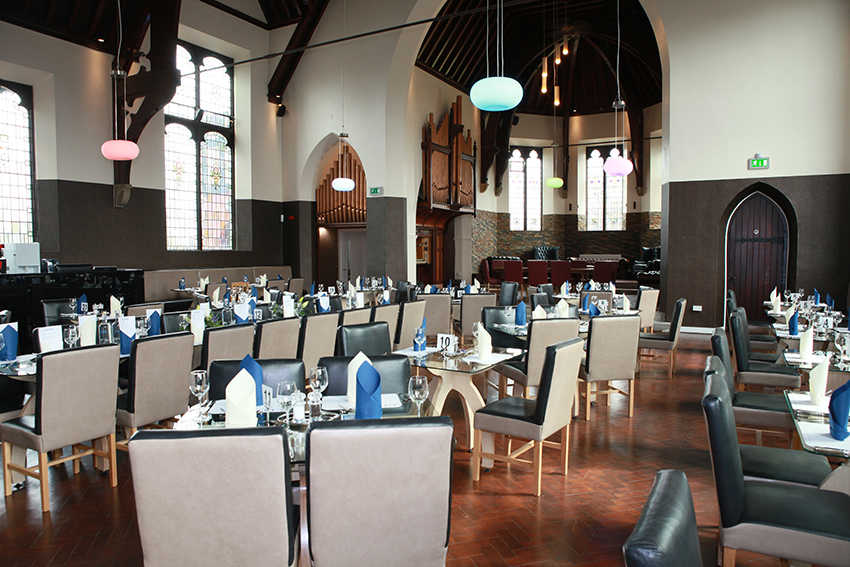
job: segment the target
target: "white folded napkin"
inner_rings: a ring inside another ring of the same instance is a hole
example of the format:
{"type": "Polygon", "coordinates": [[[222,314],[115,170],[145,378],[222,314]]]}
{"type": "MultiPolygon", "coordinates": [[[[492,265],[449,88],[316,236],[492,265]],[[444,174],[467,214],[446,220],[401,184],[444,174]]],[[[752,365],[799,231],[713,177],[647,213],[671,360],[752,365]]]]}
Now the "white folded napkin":
{"type": "Polygon", "coordinates": [[[256,384],[254,379],[247,370],[243,369],[230,381],[226,388],[226,406],[225,427],[253,427],[257,426],[256,401],[256,384]]]}
{"type": "Polygon", "coordinates": [[[809,372],[809,387],[812,403],[815,405],[824,405],[826,402],[826,392],[829,363],[828,358],[816,366],[809,372]]]}
{"type": "Polygon", "coordinates": [[[283,313],[284,317],[295,317],[294,304],[294,297],[288,295],[283,297],[282,303],[283,313]]]}
{"type": "Polygon", "coordinates": [[[356,303],[355,303],[357,308],[363,308],[365,305],[365,301],[363,292],[357,292],[356,297],[356,303]]]}
{"type": "Polygon", "coordinates": [[[613,293],[611,294],[616,294],[616,287],[614,283],[615,282],[610,282],[609,286],[609,290],[613,293]]]}
{"type": "Polygon", "coordinates": [[[51,325],[53,326],[41,327],[37,329],[40,351],[43,353],[55,351],[64,349],[62,331],[63,327],[60,325],[51,325]]]}
{"type": "Polygon", "coordinates": [[[208,302],[202,302],[204,303],[199,303],[197,309],[203,312],[205,317],[210,315],[211,311],[211,304],[208,302]]]}
{"type": "Polygon", "coordinates": [[[267,285],[267,283],[268,279],[266,274],[264,274],[260,276],[260,286],[265,288],[267,285]]]}
{"type": "Polygon", "coordinates": [[[563,282],[560,289],[560,295],[565,296],[569,293],[568,292],[567,282],[563,282]]]}
{"type": "Polygon", "coordinates": [[[121,308],[120,300],[113,296],[110,296],[110,314],[115,317],[119,317],[122,315],[121,308]]]}
{"type": "Polygon", "coordinates": [[[221,289],[220,287],[216,287],[213,291],[212,298],[213,303],[218,303],[220,298],[220,293],[221,289]]]}
{"type": "Polygon", "coordinates": [[[195,310],[191,311],[190,317],[190,323],[191,331],[194,336],[194,342],[198,344],[202,343],[204,334],[205,324],[205,314],[203,310],[195,310]]]}
{"type": "Polygon", "coordinates": [[[559,318],[567,318],[569,315],[569,305],[565,299],[560,299],[556,306],[556,310],[559,318]]]}
{"type": "Polygon", "coordinates": [[[351,404],[356,404],[357,372],[360,367],[364,362],[369,362],[371,365],[371,360],[361,351],[352,359],[348,366],[347,395],[347,401],[351,404]]]}
{"type": "Polygon", "coordinates": [[[318,299],[319,304],[321,305],[321,309],[324,311],[328,311],[329,309],[329,298],[328,296],[323,294],[318,299]]]}
{"type": "Polygon", "coordinates": [[[475,278],[473,278],[473,282],[472,289],[474,289],[474,293],[480,293],[480,289],[481,285],[479,281],[475,278]]]}
{"type": "Polygon", "coordinates": [[[547,313],[540,304],[532,311],[532,319],[536,320],[539,319],[547,319],[547,313]]]}
{"type": "Polygon", "coordinates": [[[483,326],[479,327],[477,340],[478,342],[478,357],[482,360],[489,360],[492,354],[492,338],[483,326]]]}
{"type": "Polygon", "coordinates": [[[775,313],[779,313],[781,308],[781,302],[779,297],[775,295],[773,295],[771,299],[772,303],[772,311],[775,313]]]}
{"type": "Polygon", "coordinates": [[[772,291],[770,293],[770,300],[773,304],[774,301],[777,297],[777,289],[775,286],[772,291]]]}
{"type": "Polygon", "coordinates": [[[796,310],[795,306],[793,304],[786,310],[785,315],[785,321],[786,325],[790,321],[794,314],[796,310]]]}
{"type": "Polygon", "coordinates": [[[360,289],[361,285],[361,278],[362,277],[358,276],[355,281],[355,286],[356,289],[360,289]]]}
{"type": "Polygon", "coordinates": [[[393,283],[392,279],[388,276],[387,277],[387,287],[391,289],[393,287],[393,283]]]}
{"type": "Polygon", "coordinates": [[[209,277],[205,277],[207,278],[201,278],[199,282],[200,286],[200,291],[203,293],[209,283],[209,277]]]}
{"type": "Polygon", "coordinates": [[[628,298],[624,293],[623,298],[623,310],[626,311],[631,311],[631,307],[630,302],[628,298]]]}
{"type": "Polygon", "coordinates": [[[266,303],[270,303],[271,301],[271,297],[270,293],[268,289],[264,287],[263,290],[263,302],[266,303]]]}
{"type": "Polygon", "coordinates": [[[813,326],[810,325],[800,336],[800,344],[799,349],[802,360],[807,361],[812,357],[813,351],[813,326]]]}
{"type": "Polygon", "coordinates": [[[97,325],[96,321],[97,317],[94,315],[80,315],[78,319],[79,323],[80,346],[91,346],[96,344],[96,331],[97,325]]]}

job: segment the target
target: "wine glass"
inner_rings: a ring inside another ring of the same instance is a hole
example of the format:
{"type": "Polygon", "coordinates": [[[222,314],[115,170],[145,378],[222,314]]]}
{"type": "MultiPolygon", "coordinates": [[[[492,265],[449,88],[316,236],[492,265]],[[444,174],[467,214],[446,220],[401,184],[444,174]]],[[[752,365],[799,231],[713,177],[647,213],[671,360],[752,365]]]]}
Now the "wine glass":
{"type": "Polygon", "coordinates": [[[298,390],[294,381],[283,381],[277,383],[276,390],[276,397],[279,404],[283,409],[286,428],[289,426],[289,411],[292,405],[292,395],[298,390]]]}
{"type": "Polygon", "coordinates": [[[196,370],[191,372],[192,380],[189,389],[191,394],[197,398],[199,403],[198,420],[201,421],[201,408],[206,401],[206,398],[209,391],[209,384],[207,371],[203,370],[196,370]]]}
{"type": "Polygon", "coordinates": [[[76,297],[71,297],[69,300],[69,306],[71,310],[71,313],[76,313],[77,311],[77,305],[78,301],[76,297]]]}
{"type": "MultiPolygon", "coordinates": [[[[2,356],[3,350],[4,350],[6,345],[4,336],[0,333],[0,360],[5,360],[7,359],[12,360],[16,358],[16,356],[12,356],[6,357],[2,356]]],[[[13,355],[17,353],[15,353],[10,353],[10,355],[13,355]]]]}
{"type": "Polygon", "coordinates": [[[425,376],[415,375],[410,378],[408,386],[408,393],[410,398],[416,403],[417,409],[417,417],[419,417],[421,412],[421,404],[428,396],[429,391],[427,379],[425,376]]]}
{"type": "Polygon", "coordinates": [[[785,289],[787,290],[784,290],[783,294],[785,298],[786,302],[790,302],[790,297],[791,299],[792,291],[789,289],[785,289]]]}
{"type": "Polygon", "coordinates": [[[425,348],[426,338],[424,329],[420,326],[416,331],[414,338],[414,341],[417,346],[416,351],[423,355],[425,354],[425,348]]]}
{"type": "Polygon", "coordinates": [[[328,375],[327,368],[323,366],[319,366],[312,368],[310,375],[310,384],[313,391],[323,392],[328,387],[328,375]]]}
{"type": "Polygon", "coordinates": [[[324,284],[320,283],[318,285],[318,289],[319,293],[322,293],[324,290],[324,284]]]}
{"type": "Polygon", "coordinates": [[[73,325],[63,327],[63,335],[64,341],[68,346],[68,348],[73,348],[77,341],[78,336],[78,332],[77,327],[73,325]]]}

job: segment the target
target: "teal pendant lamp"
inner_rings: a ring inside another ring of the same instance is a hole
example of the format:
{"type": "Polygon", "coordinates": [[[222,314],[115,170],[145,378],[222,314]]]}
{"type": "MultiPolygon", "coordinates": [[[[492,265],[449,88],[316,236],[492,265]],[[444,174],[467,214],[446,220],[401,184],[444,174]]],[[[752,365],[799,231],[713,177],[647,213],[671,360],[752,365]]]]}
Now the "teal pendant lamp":
{"type": "Polygon", "coordinates": [[[497,30],[496,59],[497,63],[496,76],[490,78],[489,61],[489,0],[487,4],[486,47],[487,77],[476,82],[470,91],[470,98],[474,106],[483,111],[494,112],[509,110],[516,107],[521,101],[523,97],[523,88],[515,79],[504,76],[504,27],[503,0],[497,0],[496,8],[497,12],[497,30]]]}

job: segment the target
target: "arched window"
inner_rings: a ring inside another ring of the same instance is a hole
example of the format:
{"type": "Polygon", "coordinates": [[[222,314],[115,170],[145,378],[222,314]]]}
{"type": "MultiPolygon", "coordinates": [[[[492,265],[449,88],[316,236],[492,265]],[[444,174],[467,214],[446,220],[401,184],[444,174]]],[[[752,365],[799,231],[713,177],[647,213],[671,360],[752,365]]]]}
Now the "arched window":
{"type": "Polygon", "coordinates": [[[509,195],[510,227],[511,231],[540,231],[542,224],[542,164],[538,150],[525,148],[521,149],[513,149],[509,164],[509,195]]]}
{"type": "Polygon", "coordinates": [[[0,80],[0,243],[27,243],[34,242],[34,220],[32,190],[34,177],[33,104],[32,90],[30,86],[0,80]]]}
{"type": "Polygon", "coordinates": [[[588,148],[588,155],[586,163],[586,185],[587,231],[625,231],[625,183],[627,176],[610,176],[605,173],[603,153],[613,157],[616,148],[611,146],[603,148],[588,148]]]}
{"type": "Polygon", "coordinates": [[[177,48],[177,65],[183,78],[171,102],[165,108],[166,224],[167,250],[229,250],[233,248],[233,208],[234,194],[233,171],[234,140],[233,127],[233,78],[227,66],[232,60],[182,42],[177,48]]]}

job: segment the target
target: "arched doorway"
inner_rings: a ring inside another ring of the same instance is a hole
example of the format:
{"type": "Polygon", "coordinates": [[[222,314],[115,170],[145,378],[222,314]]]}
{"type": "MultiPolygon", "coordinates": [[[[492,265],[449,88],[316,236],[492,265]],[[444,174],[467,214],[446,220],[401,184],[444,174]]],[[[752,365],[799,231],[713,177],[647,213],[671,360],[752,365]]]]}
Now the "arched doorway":
{"type": "Polygon", "coordinates": [[[749,317],[753,319],[763,319],[764,308],[763,304],[775,286],[780,293],[790,285],[788,274],[792,247],[791,224],[782,206],[762,190],[754,189],[750,194],[742,198],[729,216],[726,231],[726,289],[735,291],[740,306],[745,308],[749,317]]]}

